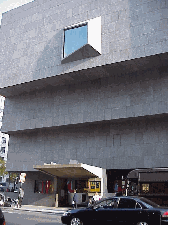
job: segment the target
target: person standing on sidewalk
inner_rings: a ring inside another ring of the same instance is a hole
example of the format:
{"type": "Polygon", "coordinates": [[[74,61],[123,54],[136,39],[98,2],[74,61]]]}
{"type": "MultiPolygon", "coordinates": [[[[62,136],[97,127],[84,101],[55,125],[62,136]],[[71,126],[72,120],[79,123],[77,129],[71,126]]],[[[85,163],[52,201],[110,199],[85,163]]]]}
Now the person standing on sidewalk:
{"type": "Polygon", "coordinates": [[[21,208],[22,201],[24,196],[24,190],[20,187],[19,191],[18,202],[18,206],[21,208]]]}
{"type": "Polygon", "coordinates": [[[98,195],[97,191],[93,197],[94,202],[96,202],[100,200],[102,198],[98,195]]]}
{"type": "Polygon", "coordinates": [[[72,201],[73,208],[77,208],[77,195],[76,190],[74,190],[73,203],[72,201]]]}

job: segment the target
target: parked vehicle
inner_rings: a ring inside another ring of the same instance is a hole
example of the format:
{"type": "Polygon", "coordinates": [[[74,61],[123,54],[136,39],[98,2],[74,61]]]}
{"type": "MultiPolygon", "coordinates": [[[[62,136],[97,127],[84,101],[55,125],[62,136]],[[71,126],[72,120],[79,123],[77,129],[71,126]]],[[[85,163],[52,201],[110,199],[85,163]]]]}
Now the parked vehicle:
{"type": "Polygon", "coordinates": [[[1,193],[0,196],[0,206],[7,207],[17,207],[18,209],[18,199],[13,199],[9,197],[4,197],[6,196],[1,193]]]}
{"type": "Polygon", "coordinates": [[[5,196],[4,194],[0,193],[0,206],[4,206],[5,196]]]}
{"type": "Polygon", "coordinates": [[[132,196],[119,196],[115,197],[103,199],[91,206],[86,208],[76,209],[65,212],[61,218],[62,224],[73,225],[85,225],[93,224],[101,225],[99,224],[106,225],[118,224],[133,225],[168,225],[168,209],[160,206],[153,202],[143,197],[132,196]]]}
{"type": "Polygon", "coordinates": [[[7,197],[4,202],[4,207],[14,207],[18,208],[18,199],[14,199],[7,197]]]}
{"type": "Polygon", "coordinates": [[[4,187],[0,187],[0,192],[4,192],[5,191],[4,187]]]}
{"type": "Polygon", "coordinates": [[[0,192],[2,192],[6,191],[9,185],[9,183],[7,182],[0,182],[0,192]]]}

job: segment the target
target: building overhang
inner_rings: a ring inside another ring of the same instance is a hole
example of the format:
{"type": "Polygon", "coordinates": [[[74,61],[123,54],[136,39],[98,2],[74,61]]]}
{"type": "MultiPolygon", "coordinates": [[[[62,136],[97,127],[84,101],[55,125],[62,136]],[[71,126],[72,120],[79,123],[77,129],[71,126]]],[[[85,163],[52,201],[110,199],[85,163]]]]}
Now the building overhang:
{"type": "Polygon", "coordinates": [[[168,53],[161,53],[161,54],[144,57],[114,63],[101,66],[98,66],[91,68],[84,69],[77,71],[61,74],[60,74],[53,76],[19,84],[11,86],[5,87],[0,88],[0,95],[7,97],[11,96],[16,95],[24,94],[43,89],[43,88],[56,90],[56,87],[60,87],[64,85],[70,85],[75,84],[81,82],[89,81],[105,77],[108,77],[114,75],[120,76],[123,74],[131,74],[138,71],[143,71],[147,69],[153,69],[162,67],[163,68],[164,68],[166,72],[168,68],[168,53]]]}
{"type": "Polygon", "coordinates": [[[141,182],[167,182],[168,180],[168,168],[150,168],[148,169],[137,169],[133,170],[128,174],[127,179],[138,179],[140,183],[141,182]]]}
{"type": "Polygon", "coordinates": [[[79,163],[77,164],[62,164],[64,165],[58,164],[53,164],[37,165],[33,166],[33,168],[42,172],[45,173],[50,174],[48,175],[64,178],[93,178],[97,177],[102,178],[102,168],[97,167],[93,166],[90,166],[86,164],[79,163]]]}

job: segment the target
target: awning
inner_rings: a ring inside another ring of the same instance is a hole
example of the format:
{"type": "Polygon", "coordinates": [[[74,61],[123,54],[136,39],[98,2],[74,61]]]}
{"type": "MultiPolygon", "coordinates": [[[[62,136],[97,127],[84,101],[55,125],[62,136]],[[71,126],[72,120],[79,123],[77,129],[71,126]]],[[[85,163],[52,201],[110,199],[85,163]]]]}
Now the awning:
{"type": "Polygon", "coordinates": [[[140,182],[167,182],[168,180],[168,173],[166,172],[150,172],[148,173],[140,173],[140,182]]]}
{"type": "Polygon", "coordinates": [[[168,168],[152,168],[148,169],[137,169],[133,170],[130,172],[129,173],[127,177],[129,179],[139,179],[140,182],[163,182],[168,181],[168,168]]]}
{"type": "Polygon", "coordinates": [[[79,163],[77,164],[53,164],[37,165],[33,166],[34,168],[40,171],[48,174],[54,176],[65,178],[92,178],[97,177],[102,178],[102,168],[97,167],[93,166],[90,166],[86,164],[79,163]]]}

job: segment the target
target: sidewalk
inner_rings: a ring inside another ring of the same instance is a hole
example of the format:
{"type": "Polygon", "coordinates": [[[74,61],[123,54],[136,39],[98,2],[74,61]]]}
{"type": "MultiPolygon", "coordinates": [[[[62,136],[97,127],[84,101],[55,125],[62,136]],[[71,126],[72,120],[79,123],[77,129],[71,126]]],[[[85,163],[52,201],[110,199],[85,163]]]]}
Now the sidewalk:
{"type": "Polygon", "coordinates": [[[30,211],[38,212],[53,213],[62,214],[68,210],[69,209],[73,209],[70,207],[57,207],[59,208],[53,207],[40,206],[30,205],[22,205],[22,207],[21,208],[11,207],[2,207],[2,210],[15,210],[30,211]]]}

